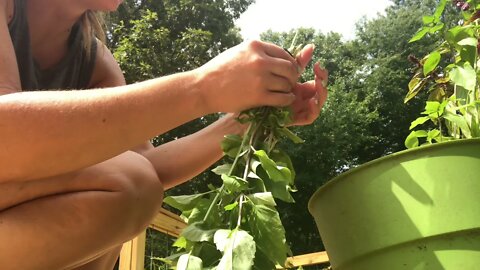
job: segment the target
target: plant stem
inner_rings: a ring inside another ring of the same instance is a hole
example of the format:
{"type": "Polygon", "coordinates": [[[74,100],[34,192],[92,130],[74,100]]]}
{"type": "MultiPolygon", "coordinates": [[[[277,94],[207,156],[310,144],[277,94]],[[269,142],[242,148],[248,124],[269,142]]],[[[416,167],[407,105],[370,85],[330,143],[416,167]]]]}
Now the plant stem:
{"type": "MultiPolygon", "coordinates": [[[[245,133],[241,144],[234,161],[230,170],[227,176],[231,176],[239,160],[245,146],[249,138],[248,134],[249,135],[254,124],[252,121],[248,127],[246,132],[245,133]]],[[[207,220],[214,206],[218,201],[218,200],[223,193],[225,189],[225,185],[222,185],[219,190],[219,191],[210,205],[204,218],[203,221],[204,222],[207,220]]]]}
{"type": "Polygon", "coordinates": [[[439,113],[437,113],[439,121],[438,119],[439,126],[440,136],[440,142],[444,141],[443,140],[442,124],[442,119],[439,113]]]}
{"type": "Polygon", "coordinates": [[[258,138],[258,133],[262,126],[263,120],[262,118],[262,121],[258,123],[251,135],[249,141],[249,149],[247,155],[246,161],[246,165],[244,170],[243,179],[245,181],[247,181],[248,173],[250,168],[250,164],[252,159],[252,151],[255,150],[254,147],[256,145],[258,138]]]}
{"type": "Polygon", "coordinates": [[[237,228],[240,228],[242,216],[243,203],[244,199],[244,195],[242,194],[240,197],[239,208],[239,212],[237,224],[237,228]]]}

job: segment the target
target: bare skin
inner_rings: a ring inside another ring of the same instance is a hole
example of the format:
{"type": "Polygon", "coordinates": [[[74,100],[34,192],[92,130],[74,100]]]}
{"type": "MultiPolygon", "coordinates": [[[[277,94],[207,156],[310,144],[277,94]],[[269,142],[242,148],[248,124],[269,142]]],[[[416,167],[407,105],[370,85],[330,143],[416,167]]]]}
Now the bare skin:
{"type": "MultiPolygon", "coordinates": [[[[206,169],[223,156],[219,144],[225,134],[242,133],[243,127],[230,115],[199,132],[156,148],[142,142],[198,117],[214,112],[236,112],[248,108],[266,105],[279,106],[292,105],[296,115],[296,124],[309,124],[317,118],[326,99],[326,91],[321,82],[327,78],[326,72],[315,66],[316,81],[297,85],[297,64],[304,68],[312,56],[313,47],[307,47],[296,61],[280,48],[271,44],[255,41],[242,44],[229,50],[197,70],[126,86],[122,73],[109,50],[100,44],[90,90],[80,91],[55,91],[21,92],[19,76],[15,56],[8,31],[8,24],[13,14],[14,0],[0,0],[0,121],[0,165],[0,240],[0,259],[3,269],[112,269],[122,244],[146,228],[162,203],[163,191],[186,181],[206,169]],[[182,159],[177,158],[177,151],[186,153],[182,159]],[[160,122],[157,115],[163,116],[160,122]]],[[[67,51],[67,41],[70,28],[87,9],[100,10],[116,10],[119,0],[30,0],[27,11],[34,57],[42,68],[52,67],[61,60],[67,51]]]]}

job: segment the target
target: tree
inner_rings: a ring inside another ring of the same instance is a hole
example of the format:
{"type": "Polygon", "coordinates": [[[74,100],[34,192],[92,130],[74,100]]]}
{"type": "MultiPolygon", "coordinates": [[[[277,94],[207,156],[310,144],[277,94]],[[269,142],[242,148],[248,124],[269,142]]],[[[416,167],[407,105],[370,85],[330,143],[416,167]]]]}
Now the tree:
{"type": "MultiPolygon", "coordinates": [[[[297,187],[299,191],[294,196],[297,203],[293,205],[281,204],[279,208],[294,254],[300,254],[317,251],[322,248],[312,217],[306,210],[308,201],[315,190],[339,174],[369,161],[405,148],[403,143],[408,133],[410,122],[416,117],[423,106],[422,102],[415,101],[411,104],[405,105],[402,100],[406,94],[414,65],[407,60],[410,54],[422,54],[430,49],[431,40],[413,44],[407,43],[422,24],[422,15],[430,14],[435,5],[434,1],[397,1],[386,10],[386,15],[372,20],[364,19],[358,22],[356,39],[344,42],[339,34],[331,33],[325,34],[317,33],[312,29],[301,29],[287,33],[268,32],[262,35],[264,39],[280,44],[289,45],[298,30],[298,43],[314,43],[317,49],[313,60],[319,61],[330,71],[329,98],[320,118],[311,126],[297,129],[298,135],[307,142],[299,146],[286,145],[287,151],[291,156],[297,172],[297,187]]],[[[306,77],[313,76],[307,72],[306,77]]]]}
{"type": "Polygon", "coordinates": [[[372,123],[369,129],[377,131],[378,141],[367,151],[373,154],[362,159],[366,160],[399,151],[405,149],[403,142],[409,132],[408,128],[413,117],[420,111],[423,105],[418,99],[407,105],[403,104],[403,98],[407,90],[408,83],[414,68],[414,64],[408,61],[409,55],[422,55],[431,49],[433,41],[429,40],[413,44],[408,42],[422,24],[422,16],[431,13],[435,6],[435,1],[394,1],[396,4],[386,9],[386,15],[370,21],[364,19],[358,23],[357,28],[358,42],[367,49],[367,61],[365,65],[364,82],[362,87],[366,98],[371,100],[371,110],[377,111],[382,121],[372,123]]]}

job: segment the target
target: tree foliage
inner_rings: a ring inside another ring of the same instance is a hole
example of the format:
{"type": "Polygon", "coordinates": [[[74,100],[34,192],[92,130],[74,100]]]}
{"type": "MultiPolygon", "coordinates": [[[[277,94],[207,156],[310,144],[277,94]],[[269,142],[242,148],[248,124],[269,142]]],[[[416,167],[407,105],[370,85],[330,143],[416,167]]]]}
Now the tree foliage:
{"type": "Polygon", "coordinates": [[[189,70],[198,67],[224,50],[242,41],[238,31],[234,26],[234,21],[254,0],[236,1],[232,0],[214,1],[184,0],[151,0],[133,1],[126,1],[120,8],[118,12],[112,16],[109,26],[109,42],[123,70],[128,82],[134,82],[164,75],[189,70]]]}
{"type": "MultiPolygon", "coordinates": [[[[404,139],[411,121],[415,118],[422,106],[422,101],[416,100],[406,106],[403,101],[414,66],[407,58],[412,54],[422,54],[431,49],[432,40],[429,36],[425,41],[414,44],[407,43],[422,24],[422,15],[431,13],[436,1],[396,1],[393,5],[386,10],[386,14],[372,20],[363,19],[357,23],[357,39],[344,41],[340,35],[335,33],[322,34],[312,29],[300,29],[300,43],[315,43],[316,49],[314,60],[319,61],[328,69],[330,74],[329,97],[321,116],[312,126],[298,128],[297,132],[306,142],[301,146],[286,146],[297,172],[297,187],[300,192],[293,194],[297,204],[292,205],[280,204],[279,208],[294,255],[318,251],[322,248],[318,234],[312,218],[306,210],[308,202],[314,191],[340,173],[374,159],[404,149],[404,139]]],[[[261,37],[279,44],[288,43],[294,36],[294,31],[287,33],[267,32],[261,37]]]]}

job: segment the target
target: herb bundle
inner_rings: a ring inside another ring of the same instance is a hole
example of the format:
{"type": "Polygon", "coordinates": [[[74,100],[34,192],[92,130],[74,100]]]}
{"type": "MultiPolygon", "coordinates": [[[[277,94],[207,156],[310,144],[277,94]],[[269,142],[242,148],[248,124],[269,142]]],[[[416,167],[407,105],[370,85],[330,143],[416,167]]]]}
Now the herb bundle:
{"type": "MultiPolygon", "coordinates": [[[[226,163],[214,169],[213,172],[220,176],[223,182],[221,187],[210,186],[210,192],[192,195],[166,197],[164,202],[182,212],[182,216],[187,221],[188,226],[174,244],[178,253],[162,260],[181,270],[214,269],[218,270],[245,269],[275,269],[277,265],[285,266],[287,255],[292,255],[286,240],[285,231],[276,208],[275,198],[290,203],[295,202],[290,193],[295,191],[294,183],[295,173],[290,157],[278,147],[278,142],[285,137],[296,143],[304,142],[287,128],[291,120],[291,111],[287,108],[262,107],[245,111],[239,115],[238,120],[249,127],[243,136],[227,135],[221,145],[224,152],[226,163]]],[[[302,46],[293,46],[287,50],[293,55],[297,55],[302,46]]]]}

